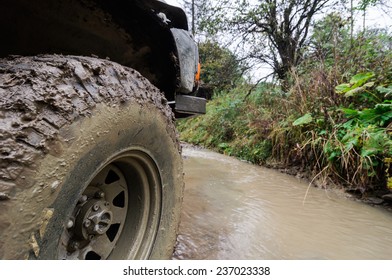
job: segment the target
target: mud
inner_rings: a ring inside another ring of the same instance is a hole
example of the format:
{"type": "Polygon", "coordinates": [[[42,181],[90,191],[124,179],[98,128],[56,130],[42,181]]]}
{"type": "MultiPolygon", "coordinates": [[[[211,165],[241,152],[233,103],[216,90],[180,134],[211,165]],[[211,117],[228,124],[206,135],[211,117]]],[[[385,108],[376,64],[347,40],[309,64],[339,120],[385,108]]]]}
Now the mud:
{"type": "Polygon", "coordinates": [[[177,246],[172,259],[351,259],[392,259],[392,216],[390,212],[378,207],[373,207],[350,198],[338,191],[328,191],[309,187],[308,182],[277,171],[256,166],[212,152],[200,149],[184,148],[185,195],[177,246]]]}
{"type": "Polygon", "coordinates": [[[176,132],[173,123],[173,113],[167,105],[167,101],[161,93],[137,72],[109,61],[92,58],[51,55],[33,57],[12,57],[0,60],[0,152],[1,156],[0,167],[0,220],[3,225],[0,232],[0,250],[4,259],[24,258],[28,255],[29,247],[37,253],[36,245],[29,246],[40,242],[39,230],[45,229],[48,222],[44,214],[46,209],[55,199],[68,170],[77,161],[77,157],[88,146],[94,145],[95,138],[110,131],[110,122],[114,123],[117,120],[105,120],[107,129],[102,130],[99,123],[93,135],[85,135],[85,146],[71,147],[77,136],[73,131],[77,131],[77,127],[69,128],[79,120],[89,118],[102,110],[102,114],[111,109],[121,110],[131,104],[153,104],[161,113],[167,124],[167,132],[179,149],[176,132]],[[74,153],[69,152],[72,147],[74,153]]]}

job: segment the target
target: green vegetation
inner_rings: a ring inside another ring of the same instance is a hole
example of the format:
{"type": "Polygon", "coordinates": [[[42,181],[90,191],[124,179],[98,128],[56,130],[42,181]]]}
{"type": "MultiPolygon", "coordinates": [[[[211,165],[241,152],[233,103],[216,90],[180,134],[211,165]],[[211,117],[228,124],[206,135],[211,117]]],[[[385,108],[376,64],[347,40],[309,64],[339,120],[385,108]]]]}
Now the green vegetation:
{"type": "Polygon", "coordinates": [[[272,148],[271,141],[268,137],[270,132],[269,128],[271,120],[268,117],[269,112],[264,112],[262,95],[251,95],[249,99],[244,100],[246,90],[246,86],[240,86],[227,93],[221,94],[217,94],[213,100],[208,103],[206,115],[179,122],[178,127],[181,132],[181,138],[185,141],[215,149],[223,153],[241,158],[250,162],[260,164],[270,157],[272,148]]]}
{"type": "Polygon", "coordinates": [[[240,65],[235,56],[235,55],[226,48],[220,47],[218,43],[211,41],[206,41],[206,42],[199,44],[200,59],[203,63],[203,70],[201,74],[201,80],[210,87],[218,91],[223,90],[228,90],[232,88],[242,80],[242,73],[240,65]]]}
{"type": "Polygon", "coordinates": [[[392,121],[392,36],[385,30],[371,30],[353,35],[345,22],[337,14],[331,14],[315,25],[308,47],[301,51],[303,55],[298,66],[290,68],[285,80],[279,83],[240,84],[233,88],[225,88],[215,91],[213,100],[209,101],[206,115],[180,121],[178,125],[182,140],[207,147],[258,164],[288,168],[294,166],[326,183],[332,181],[351,189],[359,190],[363,193],[380,188],[392,187],[391,171],[392,153],[391,125],[392,121]]]}

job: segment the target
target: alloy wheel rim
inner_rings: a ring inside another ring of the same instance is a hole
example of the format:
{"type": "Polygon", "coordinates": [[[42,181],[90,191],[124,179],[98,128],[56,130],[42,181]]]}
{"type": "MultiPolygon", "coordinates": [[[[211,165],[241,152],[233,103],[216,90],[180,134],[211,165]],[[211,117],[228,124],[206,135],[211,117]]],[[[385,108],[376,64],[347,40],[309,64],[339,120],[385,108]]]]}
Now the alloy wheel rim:
{"type": "Polygon", "coordinates": [[[147,259],[152,251],[160,220],[162,201],[162,184],[159,170],[156,163],[147,151],[139,148],[120,153],[114,157],[101,167],[93,178],[84,189],[72,211],[71,216],[66,220],[64,229],[61,236],[58,248],[58,259],[147,259]]]}

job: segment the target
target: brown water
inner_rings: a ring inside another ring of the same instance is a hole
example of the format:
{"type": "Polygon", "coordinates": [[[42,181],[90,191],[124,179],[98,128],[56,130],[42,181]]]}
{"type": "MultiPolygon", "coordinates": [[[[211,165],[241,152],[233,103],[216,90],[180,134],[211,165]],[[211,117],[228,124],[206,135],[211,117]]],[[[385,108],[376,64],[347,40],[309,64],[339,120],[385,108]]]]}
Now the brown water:
{"type": "Polygon", "coordinates": [[[392,214],[382,209],[369,206],[346,198],[333,192],[310,188],[307,197],[308,183],[291,176],[269,169],[259,167],[209,151],[184,148],[185,179],[186,183],[183,210],[177,247],[172,259],[334,259],[392,259],[392,214]]]}

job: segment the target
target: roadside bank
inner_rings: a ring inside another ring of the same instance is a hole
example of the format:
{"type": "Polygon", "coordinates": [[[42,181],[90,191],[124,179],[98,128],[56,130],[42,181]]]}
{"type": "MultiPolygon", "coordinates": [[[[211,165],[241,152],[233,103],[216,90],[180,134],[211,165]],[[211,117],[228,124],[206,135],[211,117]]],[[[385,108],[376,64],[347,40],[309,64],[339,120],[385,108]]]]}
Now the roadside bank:
{"type": "Polygon", "coordinates": [[[183,120],[178,121],[177,126],[182,141],[207,148],[257,165],[269,167],[307,180],[319,188],[336,188],[341,189],[356,198],[373,205],[384,205],[388,207],[392,200],[392,195],[388,185],[392,184],[390,167],[392,150],[392,143],[389,133],[389,128],[374,125],[358,123],[356,119],[342,113],[342,109],[332,108],[328,111],[328,120],[317,118],[316,114],[306,114],[302,116],[292,108],[293,104],[287,105],[287,101],[290,97],[278,92],[274,86],[266,85],[260,87],[248,96],[246,88],[238,87],[227,93],[215,95],[213,99],[207,103],[207,114],[183,120]]]}

